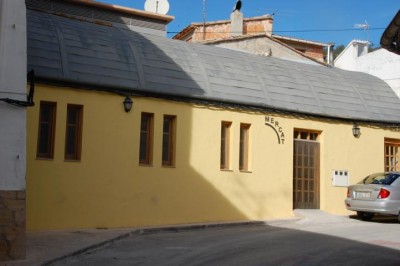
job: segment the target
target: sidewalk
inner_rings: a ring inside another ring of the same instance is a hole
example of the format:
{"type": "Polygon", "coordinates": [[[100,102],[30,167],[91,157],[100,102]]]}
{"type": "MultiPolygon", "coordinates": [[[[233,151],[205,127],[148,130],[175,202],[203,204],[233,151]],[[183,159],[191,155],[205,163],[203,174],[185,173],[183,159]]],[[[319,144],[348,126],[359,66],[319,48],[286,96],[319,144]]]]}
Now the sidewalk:
{"type": "Polygon", "coordinates": [[[35,266],[48,265],[52,262],[70,256],[81,253],[85,251],[128,236],[138,234],[164,232],[164,231],[197,230],[208,228],[236,226],[244,226],[271,225],[275,223],[285,223],[300,220],[296,218],[283,219],[266,221],[249,221],[226,223],[196,224],[172,226],[168,227],[125,228],[101,229],[67,230],[44,231],[36,232],[28,232],[26,242],[26,260],[7,262],[0,262],[0,266],[35,266]]]}
{"type": "Polygon", "coordinates": [[[62,231],[52,231],[30,232],[27,233],[26,244],[26,260],[7,262],[0,262],[0,266],[36,266],[43,265],[54,260],[67,256],[72,255],[77,252],[84,250],[88,248],[126,236],[134,230],[131,228],[126,228],[122,229],[98,229],[62,231]]]}

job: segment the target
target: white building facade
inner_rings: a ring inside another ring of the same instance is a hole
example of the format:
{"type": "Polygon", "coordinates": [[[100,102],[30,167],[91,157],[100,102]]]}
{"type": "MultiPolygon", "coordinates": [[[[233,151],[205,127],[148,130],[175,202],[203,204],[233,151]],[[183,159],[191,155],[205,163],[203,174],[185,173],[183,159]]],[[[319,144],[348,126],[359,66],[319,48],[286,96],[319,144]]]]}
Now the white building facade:
{"type": "Polygon", "coordinates": [[[27,100],[27,74],[26,15],[25,0],[0,0],[0,119],[1,123],[0,130],[0,248],[0,261],[21,259],[25,257],[25,191],[26,183],[25,179],[26,173],[26,109],[23,105],[27,100]]]}
{"type": "Polygon", "coordinates": [[[386,82],[393,90],[400,99],[400,56],[394,53],[392,53],[384,49],[380,49],[370,53],[368,53],[368,41],[363,41],[353,40],[335,60],[335,67],[347,70],[367,73],[378,77],[386,82]]]}

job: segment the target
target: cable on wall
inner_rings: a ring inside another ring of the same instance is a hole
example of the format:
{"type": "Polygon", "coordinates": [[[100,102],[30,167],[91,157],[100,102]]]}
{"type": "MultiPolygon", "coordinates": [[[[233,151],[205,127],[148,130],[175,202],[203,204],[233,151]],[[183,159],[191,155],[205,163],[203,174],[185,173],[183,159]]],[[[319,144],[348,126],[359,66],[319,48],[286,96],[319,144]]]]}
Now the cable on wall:
{"type": "MultiPolygon", "coordinates": [[[[6,98],[0,98],[0,101],[2,101],[11,105],[17,106],[20,107],[30,107],[35,105],[33,100],[34,96],[35,82],[35,75],[34,70],[30,70],[32,71],[28,72],[28,80],[30,84],[30,88],[29,92],[27,96],[27,100],[25,101],[18,100],[14,99],[6,98]]],[[[16,94],[21,94],[19,93],[11,92],[7,92],[7,93],[16,94]]]]}

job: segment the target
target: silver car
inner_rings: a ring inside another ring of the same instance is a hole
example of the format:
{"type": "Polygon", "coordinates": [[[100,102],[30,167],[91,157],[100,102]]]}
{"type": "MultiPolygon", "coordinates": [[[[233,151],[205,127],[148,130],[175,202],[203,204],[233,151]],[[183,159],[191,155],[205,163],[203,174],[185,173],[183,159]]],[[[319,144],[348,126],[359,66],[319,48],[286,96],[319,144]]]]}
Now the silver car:
{"type": "Polygon", "coordinates": [[[380,173],[372,174],[366,177],[358,183],[348,187],[347,197],[345,200],[346,208],[352,211],[356,211],[359,218],[366,221],[372,219],[375,214],[390,215],[397,216],[400,223],[400,172],[387,172],[385,173],[380,173]]]}

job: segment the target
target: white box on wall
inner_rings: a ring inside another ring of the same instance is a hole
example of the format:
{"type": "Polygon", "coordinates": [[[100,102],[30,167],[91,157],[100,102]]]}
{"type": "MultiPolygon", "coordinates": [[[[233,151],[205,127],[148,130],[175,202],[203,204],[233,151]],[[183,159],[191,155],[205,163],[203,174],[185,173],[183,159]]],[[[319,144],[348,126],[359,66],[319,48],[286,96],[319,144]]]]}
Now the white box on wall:
{"type": "Polygon", "coordinates": [[[348,170],[333,170],[332,173],[332,180],[333,186],[344,187],[350,186],[349,185],[349,174],[348,170]]]}

